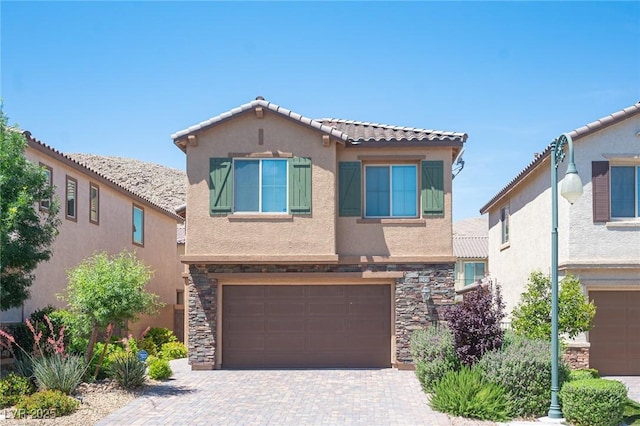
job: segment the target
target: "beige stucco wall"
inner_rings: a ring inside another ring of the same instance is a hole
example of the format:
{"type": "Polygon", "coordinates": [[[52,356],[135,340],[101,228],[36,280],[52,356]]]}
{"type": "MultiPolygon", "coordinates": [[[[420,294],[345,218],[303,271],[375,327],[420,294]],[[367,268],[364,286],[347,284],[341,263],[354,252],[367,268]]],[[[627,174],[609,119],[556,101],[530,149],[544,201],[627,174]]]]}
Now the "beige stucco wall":
{"type": "MultiPolygon", "coordinates": [[[[559,224],[558,231],[560,276],[565,273],[563,265],[582,264],[592,265],[589,272],[575,268],[568,271],[581,278],[586,293],[595,286],[605,286],[610,289],[635,287],[640,291],[640,276],[637,269],[632,271],[612,268],[594,272],[593,267],[599,264],[614,263],[640,264],[640,220],[625,221],[628,227],[620,227],[615,224],[593,223],[591,175],[591,162],[607,160],[602,154],[640,154],[640,139],[635,135],[640,129],[640,116],[630,119],[589,136],[575,141],[575,156],[576,166],[583,182],[584,193],[572,206],[559,195],[559,224]]],[[[531,271],[536,270],[549,274],[551,261],[551,197],[549,160],[547,160],[510,194],[489,210],[489,272],[502,286],[508,312],[518,303],[531,271]],[[508,204],[510,208],[510,244],[501,245],[500,208],[508,204]]],[[[558,172],[560,179],[565,175],[568,158],[560,166],[558,172]]]]}
{"type": "Polygon", "coordinates": [[[335,146],[323,147],[322,134],[273,113],[265,112],[263,119],[257,118],[252,110],[231,120],[198,134],[198,145],[187,147],[187,167],[189,183],[187,194],[189,238],[186,245],[186,255],[239,255],[243,256],[280,255],[335,255],[335,223],[334,219],[335,203],[334,191],[335,185],[335,146]],[[310,157],[312,162],[312,215],[275,218],[269,215],[254,216],[236,221],[240,215],[224,216],[209,216],[209,159],[213,157],[229,157],[229,153],[260,153],[264,152],[281,152],[291,154],[296,157],[310,157]],[[259,129],[263,130],[264,144],[259,144],[259,129]]]}
{"type": "Polygon", "coordinates": [[[338,250],[340,255],[381,256],[452,256],[452,199],[451,195],[452,187],[449,171],[451,170],[451,148],[388,148],[380,149],[344,148],[338,145],[338,161],[358,161],[361,157],[370,158],[375,157],[381,160],[415,156],[414,164],[419,165],[420,158],[427,160],[442,160],[444,164],[445,213],[443,217],[428,217],[421,221],[410,222],[405,220],[368,221],[353,217],[337,217],[337,234],[338,250]]]}
{"type": "Polygon", "coordinates": [[[252,110],[207,130],[197,133],[197,146],[187,145],[187,166],[189,181],[187,195],[189,236],[186,247],[186,256],[243,256],[258,259],[264,256],[312,256],[319,255],[407,257],[416,256],[452,256],[451,225],[451,182],[446,171],[451,169],[451,148],[377,148],[373,149],[347,148],[332,141],[329,147],[322,146],[322,133],[270,112],[265,112],[264,118],[258,118],[252,110]],[[444,161],[445,181],[445,215],[420,221],[364,221],[351,217],[338,217],[336,173],[339,161],[357,161],[360,156],[395,156],[399,155],[444,161]],[[312,157],[312,215],[276,219],[267,215],[254,215],[244,219],[238,214],[227,216],[209,216],[209,158],[214,157],[227,157],[232,153],[259,153],[282,152],[298,157],[312,157]],[[259,130],[264,134],[263,145],[259,143],[259,130]]]}
{"type": "Polygon", "coordinates": [[[154,271],[153,277],[147,286],[147,290],[159,295],[162,302],[167,304],[159,317],[148,319],[134,328],[144,328],[148,325],[173,328],[173,316],[167,310],[172,310],[176,295],[176,290],[183,288],[183,282],[180,277],[182,269],[179,259],[176,244],[176,220],[139,202],[135,202],[144,208],[144,247],[137,246],[132,243],[132,209],[133,199],[86,175],[81,171],[37,150],[28,147],[26,154],[28,159],[37,164],[41,162],[53,169],[52,177],[56,195],[61,204],[59,234],[53,245],[53,256],[49,261],[39,264],[35,271],[35,280],[30,289],[31,297],[24,304],[24,315],[25,319],[32,312],[49,304],[64,308],[65,303],[55,296],[65,290],[67,283],[67,271],[75,267],[84,259],[99,251],[115,254],[125,249],[136,252],[138,258],[154,271]],[[66,180],[67,175],[77,179],[77,221],[66,220],[64,207],[66,180]],[[98,183],[100,190],[100,198],[99,225],[92,224],[89,220],[89,182],[98,183]]]}

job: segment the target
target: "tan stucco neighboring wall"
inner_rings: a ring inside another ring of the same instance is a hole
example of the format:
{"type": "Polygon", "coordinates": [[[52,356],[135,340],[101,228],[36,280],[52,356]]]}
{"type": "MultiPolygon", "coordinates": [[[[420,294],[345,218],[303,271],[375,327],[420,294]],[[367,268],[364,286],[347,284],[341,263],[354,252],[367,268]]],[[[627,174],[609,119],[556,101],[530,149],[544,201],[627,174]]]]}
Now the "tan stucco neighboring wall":
{"type": "MultiPolygon", "coordinates": [[[[55,296],[64,291],[67,284],[67,271],[75,267],[84,259],[99,251],[115,254],[125,249],[136,252],[138,258],[154,270],[153,278],[147,286],[148,290],[160,296],[160,300],[170,308],[175,304],[176,290],[183,288],[183,281],[180,277],[182,270],[176,246],[176,220],[136,201],[136,204],[144,208],[144,247],[137,246],[132,243],[132,199],[85,174],[81,171],[39,151],[29,148],[25,152],[28,159],[37,164],[41,162],[53,169],[52,177],[56,195],[61,202],[59,234],[53,245],[53,257],[47,262],[41,263],[35,270],[35,280],[31,288],[31,298],[25,302],[24,316],[26,317],[32,312],[49,304],[64,308],[65,304],[55,296]],[[67,175],[77,180],[77,221],[66,220],[64,207],[66,178],[67,175]],[[89,222],[89,187],[90,181],[99,185],[99,225],[93,224],[89,222]]],[[[149,320],[138,328],[150,325],[173,329],[173,316],[166,313],[160,317],[149,320]]]]}
{"type": "Polygon", "coordinates": [[[334,255],[336,250],[335,239],[335,143],[323,148],[322,134],[271,112],[265,112],[264,118],[257,118],[253,110],[197,135],[197,146],[187,146],[187,168],[189,180],[187,195],[188,214],[187,223],[189,235],[186,247],[186,255],[239,255],[243,256],[280,255],[334,255]],[[269,215],[251,216],[244,219],[239,214],[228,216],[209,216],[209,159],[213,157],[228,157],[233,153],[259,153],[270,152],[290,154],[296,157],[310,157],[312,164],[312,215],[304,216],[269,215]],[[259,133],[263,134],[263,144],[260,144],[259,133]]]}
{"type": "Polygon", "coordinates": [[[353,217],[337,217],[337,238],[338,254],[343,255],[380,256],[452,256],[452,183],[449,172],[451,168],[451,148],[393,148],[375,149],[345,148],[338,146],[338,161],[357,161],[362,158],[365,165],[367,161],[412,162],[419,165],[420,159],[429,160],[442,160],[444,164],[445,213],[443,217],[429,217],[414,221],[400,220],[368,221],[353,217]]]}

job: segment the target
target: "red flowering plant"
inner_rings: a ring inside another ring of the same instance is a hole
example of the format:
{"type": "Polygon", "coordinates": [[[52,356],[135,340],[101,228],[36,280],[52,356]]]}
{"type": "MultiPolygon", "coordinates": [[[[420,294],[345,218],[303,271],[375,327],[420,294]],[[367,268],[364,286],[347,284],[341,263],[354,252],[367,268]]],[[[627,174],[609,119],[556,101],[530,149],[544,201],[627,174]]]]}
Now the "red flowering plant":
{"type": "Polygon", "coordinates": [[[14,348],[18,348],[25,355],[31,359],[53,354],[58,354],[65,355],[64,335],[65,327],[61,327],[58,333],[55,332],[53,324],[46,314],[44,317],[50,334],[45,340],[45,344],[40,345],[43,337],[43,330],[33,325],[29,318],[25,322],[32,334],[34,343],[32,351],[28,351],[17,342],[13,335],[4,330],[0,329],[0,346],[10,352],[14,358],[18,358],[14,348]]]}

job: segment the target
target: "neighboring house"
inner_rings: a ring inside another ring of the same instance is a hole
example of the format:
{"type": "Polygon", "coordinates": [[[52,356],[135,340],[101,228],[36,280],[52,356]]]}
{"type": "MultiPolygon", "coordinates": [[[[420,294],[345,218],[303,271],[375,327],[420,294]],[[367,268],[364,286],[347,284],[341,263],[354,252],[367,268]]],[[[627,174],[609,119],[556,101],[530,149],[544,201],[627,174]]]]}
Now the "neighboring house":
{"type": "MultiPolygon", "coordinates": [[[[30,289],[30,297],[21,308],[13,309],[0,313],[2,322],[17,322],[25,320],[34,311],[49,305],[64,307],[65,303],[56,297],[67,288],[67,272],[76,266],[84,259],[102,250],[114,255],[125,249],[136,252],[137,257],[154,271],[153,277],[147,286],[147,290],[160,296],[160,301],[166,304],[155,317],[143,317],[134,324],[129,324],[129,330],[137,336],[148,326],[166,327],[174,330],[174,312],[179,292],[183,290],[182,270],[176,246],[176,224],[183,221],[181,217],[137,194],[116,182],[32,137],[26,130],[24,134],[28,143],[25,153],[27,160],[46,168],[51,184],[56,187],[55,193],[60,202],[59,217],[61,221],[59,233],[52,247],[53,255],[49,261],[40,263],[34,272],[35,279],[30,289]]],[[[47,209],[49,201],[44,199],[38,208],[47,209]]]]}
{"type": "Polygon", "coordinates": [[[437,305],[453,303],[454,295],[451,209],[452,165],[468,136],[464,133],[446,132],[333,119],[313,120],[259,98],[173,135],[174,142],[186,155],[188,183],[187,198],[185,263],[189,265],[188,294],[189,359],[193,369],[264,367],[386,367],[411,363],[409,343],[411,332],[437,320],[437,305]],[[423,302],[423,293],[429,291],[428,303],[423,302]]]}
{"type": "MultiPolygon", "coordinates": [[[[559,197],[559,269],[561,275],[573,274],[581,280],[586,295],[595,302],[597,309],[593,330],[570,346],[587,357],[590,366],[610,375],[640,375],[640,230],[640,102],[568,133],[574,141],[576,166],[584,185],[584,194],[572,205],[559,197]]],[[[480,210],[489,214],[489,267],[493,276],[501,283],[509,312],[518,302],[530,272],[537,270],[550,274],[551,236],[550,146],[548,147],[480,210]]],[[[558,177],[563,178],[569,161],[565,160],[558,169],[558,177]]]]}
{"type": "Polygon", "coordinates": [[[460,290],[469,285],[483,279],[488,273],[488,223],[486,215],[481,217],[466,219],[453,224],[453,250],[456,258],[455,277],[455,286],[456,290],[460,290]]]}

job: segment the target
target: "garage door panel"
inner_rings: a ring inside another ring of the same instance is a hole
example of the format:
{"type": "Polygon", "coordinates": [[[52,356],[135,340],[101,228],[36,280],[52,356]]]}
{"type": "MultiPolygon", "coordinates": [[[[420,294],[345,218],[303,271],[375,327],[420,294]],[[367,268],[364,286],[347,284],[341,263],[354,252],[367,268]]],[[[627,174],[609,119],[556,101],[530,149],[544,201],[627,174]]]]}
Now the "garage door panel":
{"type": "Polygon", "coordinates": [[[267,305],[266,312],[269,316],[289,316],[300,315],[304,313],[305,309],[305,303],[302,301],[281,301],[277,302],[267,302],[266,305],[267,305]]]}
{"type": "Polygon", "coordinates": [[[310,318],[306,320],[307,332],[311,334],[326,333],[328,331],[332,333],[343,333],[347,332],[348,328],[348,324],[347,320],[343,318],[325,317],[317,317],[315,318],[310,318]]]}
{"type": "Polygon", "coordinates": [[[224,368],[243,368],[348,367],[389,367],[391,355],[390,285],[322,285],[252,286],[225,286],[223,290],[223,309],[222,362],[224,368]],[[260,303],[264,308],[251,307],[253,318],[242,308],[260,303]],[[260,328],[255,321],[261,321],[264,325],[260,328]],[[243,299],[242,293],[246,290],[247,297],[243,299]],[[254,287],[264,287],[260,292],[254,287]]]}
{"type": "Polygon", "coordinates": [[[266,321],[267,326],[265,331],[268,333],[304,333],[305,329],[305,322],[303,318],[271,318],[266,321]]]}
{"type": "Polygon", "coordinates": [[[640,325],[637,321],[640,317],[640,291],[593,291],[588,294],[596,306],[596,314],[593,328],[589,333],[589,339],[591,344],[590,353],[590,366],[599,370],[602,375],[640,375],[640,325]]]}

